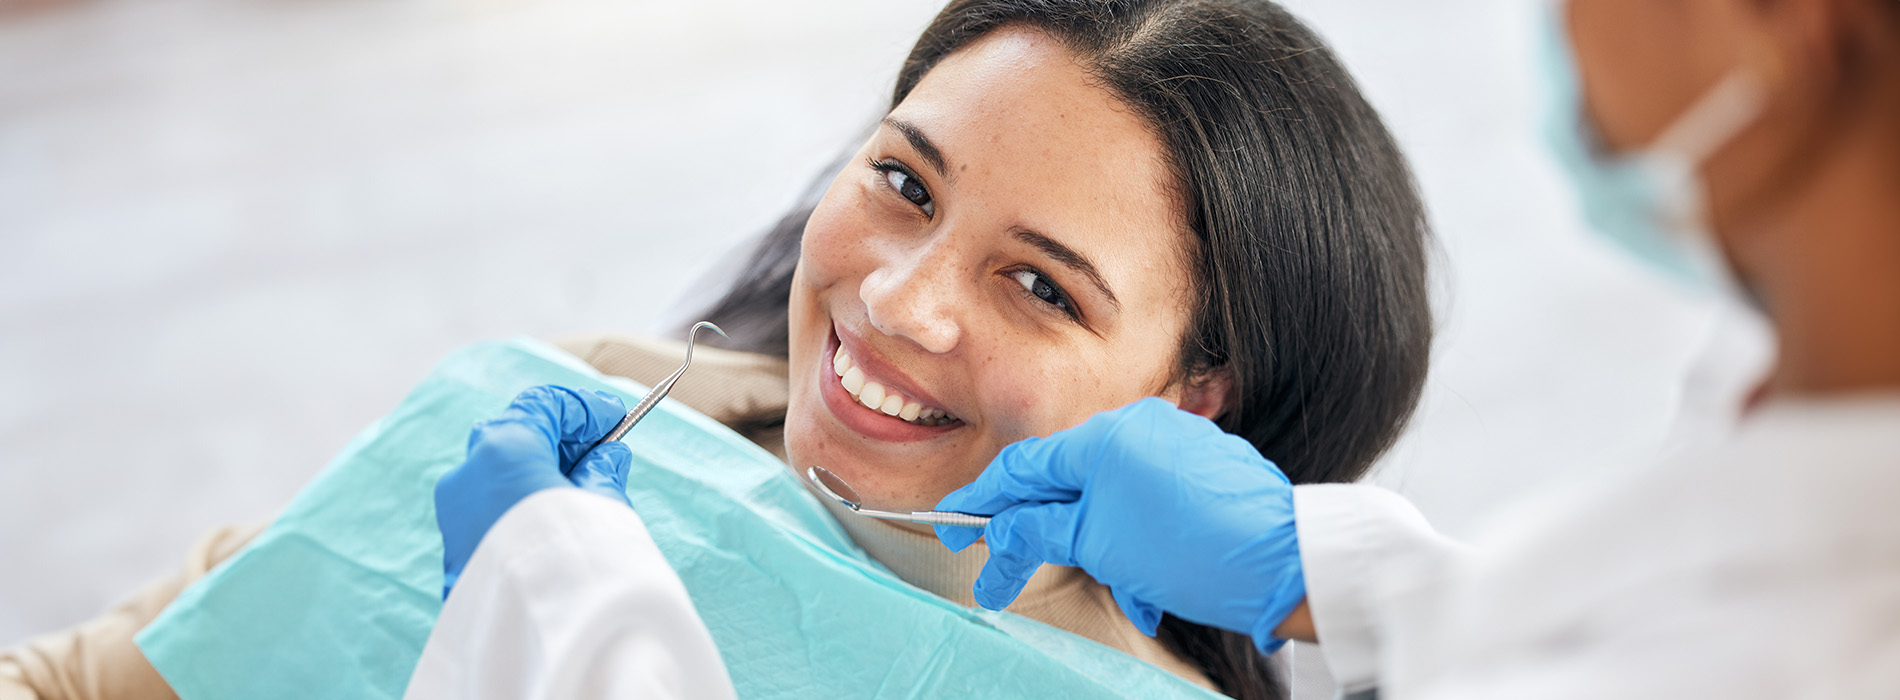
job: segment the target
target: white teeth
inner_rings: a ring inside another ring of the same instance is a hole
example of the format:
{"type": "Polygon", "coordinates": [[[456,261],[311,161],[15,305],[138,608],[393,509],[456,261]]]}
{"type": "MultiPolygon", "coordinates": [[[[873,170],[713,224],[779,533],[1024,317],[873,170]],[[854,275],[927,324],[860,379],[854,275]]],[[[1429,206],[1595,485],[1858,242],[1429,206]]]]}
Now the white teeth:
{"type": "Polygon", "coordinates": [[[877,382],[868,380],[864,372],[858,368],[850,355],[841,346],[834,356],[832,366],[835,374],[839,376],[841,386],[865,407],[918,425],[931,426],[943,425],[957,420],[941,409],[926,408],[877,382]]]}
{"type": "Polygon", "coordinates": [[[866,382],[858,396],[861,403],[872,410],[877,410],[883,401],[886,393],[884,386],[877,382],[866,382]]]}

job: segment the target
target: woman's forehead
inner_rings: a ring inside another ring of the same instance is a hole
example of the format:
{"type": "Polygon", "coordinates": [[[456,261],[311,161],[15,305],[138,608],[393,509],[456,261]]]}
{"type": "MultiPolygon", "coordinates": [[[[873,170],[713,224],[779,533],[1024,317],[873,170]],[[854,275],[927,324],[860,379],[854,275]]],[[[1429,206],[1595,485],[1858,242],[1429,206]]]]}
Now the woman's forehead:
{"type": "Polygon", "coordinates": [[[1137,285],[1159,265],[1176,278],[1190,238],[1163,145],[1145,119],[1096,81],[1061,42],[1032,29],[1003,29],[943,59],[893,110],[882,129],[887,138],[909,142],[924,162],[915,164],[935,174],[940,159],[935,195],[946,215],[992,216],[1011,220],[1002,224],[1036,230],[1097,259],[1110,281],[1137,285]]]}

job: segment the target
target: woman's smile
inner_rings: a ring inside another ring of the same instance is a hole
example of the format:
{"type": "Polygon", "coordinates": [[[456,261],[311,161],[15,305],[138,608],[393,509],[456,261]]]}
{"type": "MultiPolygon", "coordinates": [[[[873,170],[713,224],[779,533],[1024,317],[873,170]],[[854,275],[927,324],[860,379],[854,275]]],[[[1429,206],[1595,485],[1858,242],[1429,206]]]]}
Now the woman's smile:
{"type": "Polygon", "coordinates": [[[914,442],[939,438],[967,427],[966,423],[948,410],[915,382],[868,348],[861,339],[841,329],[834,323],[826,349],[830,361],[817,363],[819,390],[830,413],[845,427],[867,438],[890,442],[914,442]]]}

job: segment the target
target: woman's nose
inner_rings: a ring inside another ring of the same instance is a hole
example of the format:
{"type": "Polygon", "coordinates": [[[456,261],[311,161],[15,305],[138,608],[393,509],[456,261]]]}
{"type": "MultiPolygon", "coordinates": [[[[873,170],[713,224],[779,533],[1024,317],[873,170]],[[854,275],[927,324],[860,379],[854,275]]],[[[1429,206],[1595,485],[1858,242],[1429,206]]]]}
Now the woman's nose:
{"type": "Polygon", "coordinates": [[[860,296],[866,306],[871,324],[883,334],[911,339],[933,354],[947,353],[955,348],[960,338],[961,326],[955,297],[958,293],[956,266],[943,252],[926,249],[904,260],[894,260],[878,267],[866,276],[860,288],[860,296]]]}

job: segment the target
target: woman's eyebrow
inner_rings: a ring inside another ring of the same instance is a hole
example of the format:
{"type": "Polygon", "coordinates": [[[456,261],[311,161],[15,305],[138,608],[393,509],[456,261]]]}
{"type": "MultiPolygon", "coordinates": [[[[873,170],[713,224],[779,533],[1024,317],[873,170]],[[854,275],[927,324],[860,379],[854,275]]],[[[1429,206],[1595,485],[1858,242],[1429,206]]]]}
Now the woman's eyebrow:
{"type": "Polygon", "coordinates": [[[922,130],[915,125],[894,117],[887,116],[881,122],[902,134],[916,151],[929,163],[939,176],[949,180],[949,175],[946,161],[941,152],[922,130]]]}
{"type": "Polygon", "coordinates": [[[1097,269],[1088,259],[1072,249],[1038,232],[1018,227],[1014,231],[1015,236],[1020,240],[1035,247],[1058,262],[1087,278],[1116,309],[1120,309],[1119,301],[1110,289],[1097,269]]]}
{"type": "MultiPolygon", "coordinates": [[[[1013,231],[1018,239],[1035,247],[1054,260],[1087,278],[1116,309],[1120,309],[1119,301],[1092,262],[1076,251],[1038,232],[1018,227],[1013,231]]],[[[899,132],[932,168],[943,178],[950,179],[946,161],[941,151],[918,126],[895,117],[887,116],[881,120],[883,124],[899,132]]]]}

